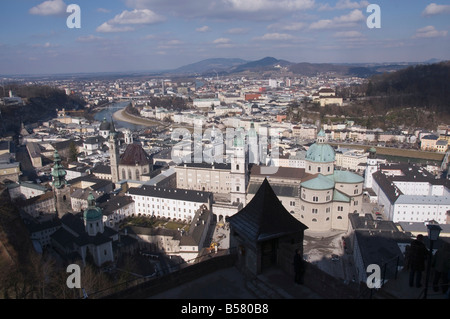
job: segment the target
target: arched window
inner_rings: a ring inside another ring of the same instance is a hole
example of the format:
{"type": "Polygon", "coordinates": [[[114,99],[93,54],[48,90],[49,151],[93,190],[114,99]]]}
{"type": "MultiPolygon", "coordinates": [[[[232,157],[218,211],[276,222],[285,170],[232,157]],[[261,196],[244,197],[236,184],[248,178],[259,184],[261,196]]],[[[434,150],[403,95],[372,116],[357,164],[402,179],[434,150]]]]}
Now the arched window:
{"type": "Polygon", "coordinates": [[[341,220],[342,218],[342,216],[338,216],[337,219],[341,220]]]}
{"type": "Polygon", "coordinates": [[[131,169],[128,169],[128,179],[132,179],[131,169]]]}
{"type": "Polygon", "coordinates": [[[126,169],[122,168],[122,179],[126,179],[126,175],[125,170],[126,169]]]}
{"type": "Polygon", "coordinates": [[[317,219],[313,218],[315,219],[312,219],[312,222],[317,222],[317,219]]]}
{"type": "Polygon", "coordinates": [[[239,170],[240,166],[239,168],[239,164],[236,165],[236,170],[239,170]]]}
{"type": "Polygon", "coordinates": [[[136,169],[136,180],[140,180],[140,174],[139,169],[136,169]]]}

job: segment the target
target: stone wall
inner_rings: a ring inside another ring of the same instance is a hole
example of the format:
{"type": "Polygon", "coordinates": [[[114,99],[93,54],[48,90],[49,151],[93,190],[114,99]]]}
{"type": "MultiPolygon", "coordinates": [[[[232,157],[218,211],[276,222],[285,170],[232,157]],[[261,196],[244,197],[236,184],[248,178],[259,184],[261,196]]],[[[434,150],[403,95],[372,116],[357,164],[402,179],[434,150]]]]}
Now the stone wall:
{"type": "Polygon", "coordinates": [[[228,268],[234,266],[236,259],[236,254],[227,254],[229,255],[220,256],[186,267],[164,276],[155,278],[137,285],[103,297],[105,299],[144,299],[178,286],[201,277],[218,270],[228,268]]]}

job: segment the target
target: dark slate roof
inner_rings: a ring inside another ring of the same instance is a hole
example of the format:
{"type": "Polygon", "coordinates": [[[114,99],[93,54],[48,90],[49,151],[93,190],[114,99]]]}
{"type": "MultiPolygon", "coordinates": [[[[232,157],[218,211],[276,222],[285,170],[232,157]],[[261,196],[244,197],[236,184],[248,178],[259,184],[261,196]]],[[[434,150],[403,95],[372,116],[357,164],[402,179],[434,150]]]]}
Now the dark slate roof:
{"type": "Polygon", "coordinates": [[[262,166],[258,165],[254,165],[251,167],[250,174],[252,176],[267,176],[270,178],[274,178],[293,179],[301,181],[312,174],[306,173],[304,168],[279,167],[276,167],[277,171],[273,174],[267,175],[269,174],[262,173],[262,170],[266,169],[270,169],[273,167],[262,166]]]}
{"type": "Polygon", "coordinates": [[[133,200],[131,196],[121,195],[113,195],[109,194],[103,198],[106,200],[100,203],[99,202],[99,206],[102,210],[103,214],[107,216],[112,214],[117,210],[126,206],[133,202],[133,200]]]}
{"type": "MultiPolygon", "coordinates": [[[[106,226],[104,228],[104,233],[97,233],[96,236],[89,236],[85,230],[83,219],[78,215],[67,213],[61,219],[61,223],[79,236],[76,236],[68,231],[62,232],[62,231],[58,234],[53,234],[53,238],[65,246],[70,247],[74,243],[79,246],[83,246],[89,244],[99,245],[107,242],[111,241],[111,237],[118,232],[106,226]]],[[[57,232],[64,228],[64,227],[58,230],[57,232]]]]}
{"type": "Polygon", "coordinates": [[[205,229],[209,225],[207,225],[209,217],[211,213],[204,204],[202,207],[196,211],[196,213],[191,223],[188,234],[181,237],[180,241],[180,245],[188,246],[199,245],[205,229]]]}
{"type": "Polygon", "coordinates": [[[363,260],[364,268],[371,264],[376,264],[382,267],[386,279],[390,279],[394,277],[396,271],[397,259],[398,257],[398,266],[402,266],[404,262],[403,254],[398,246],[397,241],[390,237],[388,232],[376,232],[365,230],[356,230],[355,233],[363,260]]]}
{"type": "Polygon", "coordinates": [[[290,214],[284,207],[277,197],[275,193],[266,178],[258,191],[252,199],[244,208],[234,215],[229,218],[230,225],[239,232],[240,235],[244,236],[253,241],[262,241],[267,240],[285,235],[304,231],[307,227],[290,214]]]}
{"type": "Polygon", "coordinates": [[[91,171],[94,175],[96,173],[103,174],[111,174],[111,167],[106,165],[99,164],[92,168],[91,171]]]}
{"type": "MultiPolygon", "coordinates": [[[[299,193],[300,185],[281,185],[271,184],[271,186],[273,190],[278,197],[298,197],[299,193]]],[[[248,188],[247,193],[250,194],[256,194],[259,189],[261,185],[261,183],[257,182],[250,182],[248,188]]]]}
{"type": "Polygon", "coordinates": [[[207,203],[212,194],[211,192],[206,192],[194,190],[188,190],[176,188],[167,188],[155,186],[149,186],[145,185],[139,188],[130,188],[128,191],[129,194],[134,195],[145,196],[158,197],[166,199],[182,200],[187,201],[196,202],[200,202],[207,203]]]}
{"type": "Polygon", "coordinates": [[[124,153],[121,156],[119,163],[121,165],[133,166],[137,164],[141,166],[145,165],[152,164],[152,157],[148,154],[145,151],[140,145],[136,144],[129,144],[126,149],[124,153]]]}
{"type": "Polygon", "coordinates": [[[212,169],[212,168],[220,170],[230,170],[231,168],[231,164],[229,163],[214,163],[212,164],[204,162],[199,163],[195,163],[194,161],[190,163],[183,163],[176,165],[179,167],[197,168],[204,169],[212,169]]]}

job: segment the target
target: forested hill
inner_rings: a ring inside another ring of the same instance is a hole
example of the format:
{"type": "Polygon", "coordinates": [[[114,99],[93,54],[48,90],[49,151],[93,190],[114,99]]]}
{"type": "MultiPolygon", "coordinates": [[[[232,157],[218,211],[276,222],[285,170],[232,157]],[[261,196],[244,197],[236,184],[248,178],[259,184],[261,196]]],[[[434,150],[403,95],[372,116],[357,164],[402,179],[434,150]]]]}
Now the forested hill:
{"type": "Polygon", "coordinates": [[[64,108],[68,110],[78,110],[83,109],[86,103],[82,98],[72,95],[67,95],[63,90],[44,85],[26,85],[13,84],[9,85],[5,85],[4,91],[2,89],[0,92],[8,92],[11,90],[15,96],[22,98],[26,105],[1,105],[1,113],[4,126],[2,129],[6,131],[18,132],[20,128],[21,123],[28,124],[48,120],[56,116],[56,110],[64,108]]]}
{"type": "Polygon", "coordinates": [[[439,113],[450,114],[450,61],[434,64],[413,66],[391,73],[387,73],[373,76],[368,83],[366,95],[374,97],[382,96],[391,99],[389,105],[399,107],[417,107],[424,108],[439,113]]]}

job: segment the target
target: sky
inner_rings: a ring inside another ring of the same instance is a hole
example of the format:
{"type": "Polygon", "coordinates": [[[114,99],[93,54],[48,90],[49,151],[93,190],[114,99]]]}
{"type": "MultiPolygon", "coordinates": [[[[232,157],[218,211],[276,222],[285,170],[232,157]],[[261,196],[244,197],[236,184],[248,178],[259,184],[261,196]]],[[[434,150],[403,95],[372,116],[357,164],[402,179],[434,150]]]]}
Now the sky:
{"type": "Polygon", "coordinates": [[[346,63],[419,62],[431,59],[450,60],[450,0],[377,0],[373,2],[354,0],[46,0],[2,0],[0,16],[0,74],[4,75],[155,71],[171,69],[210,58],[238,58],[250,61],[261,59],[269,56],[294,62],[329,63],[346,63]],[[74,4],[78,6],[80,19],[74,20],[67,8],[74,4]],[[368,10],[369,3],[378,5],[380,19],[374,19],[375,10],[368,10]],[[80,23],[78,28],[70,28],[67,20],[80,23]],[[379,22],[379,28],[371,28],[369,22],[379,22]]]}

